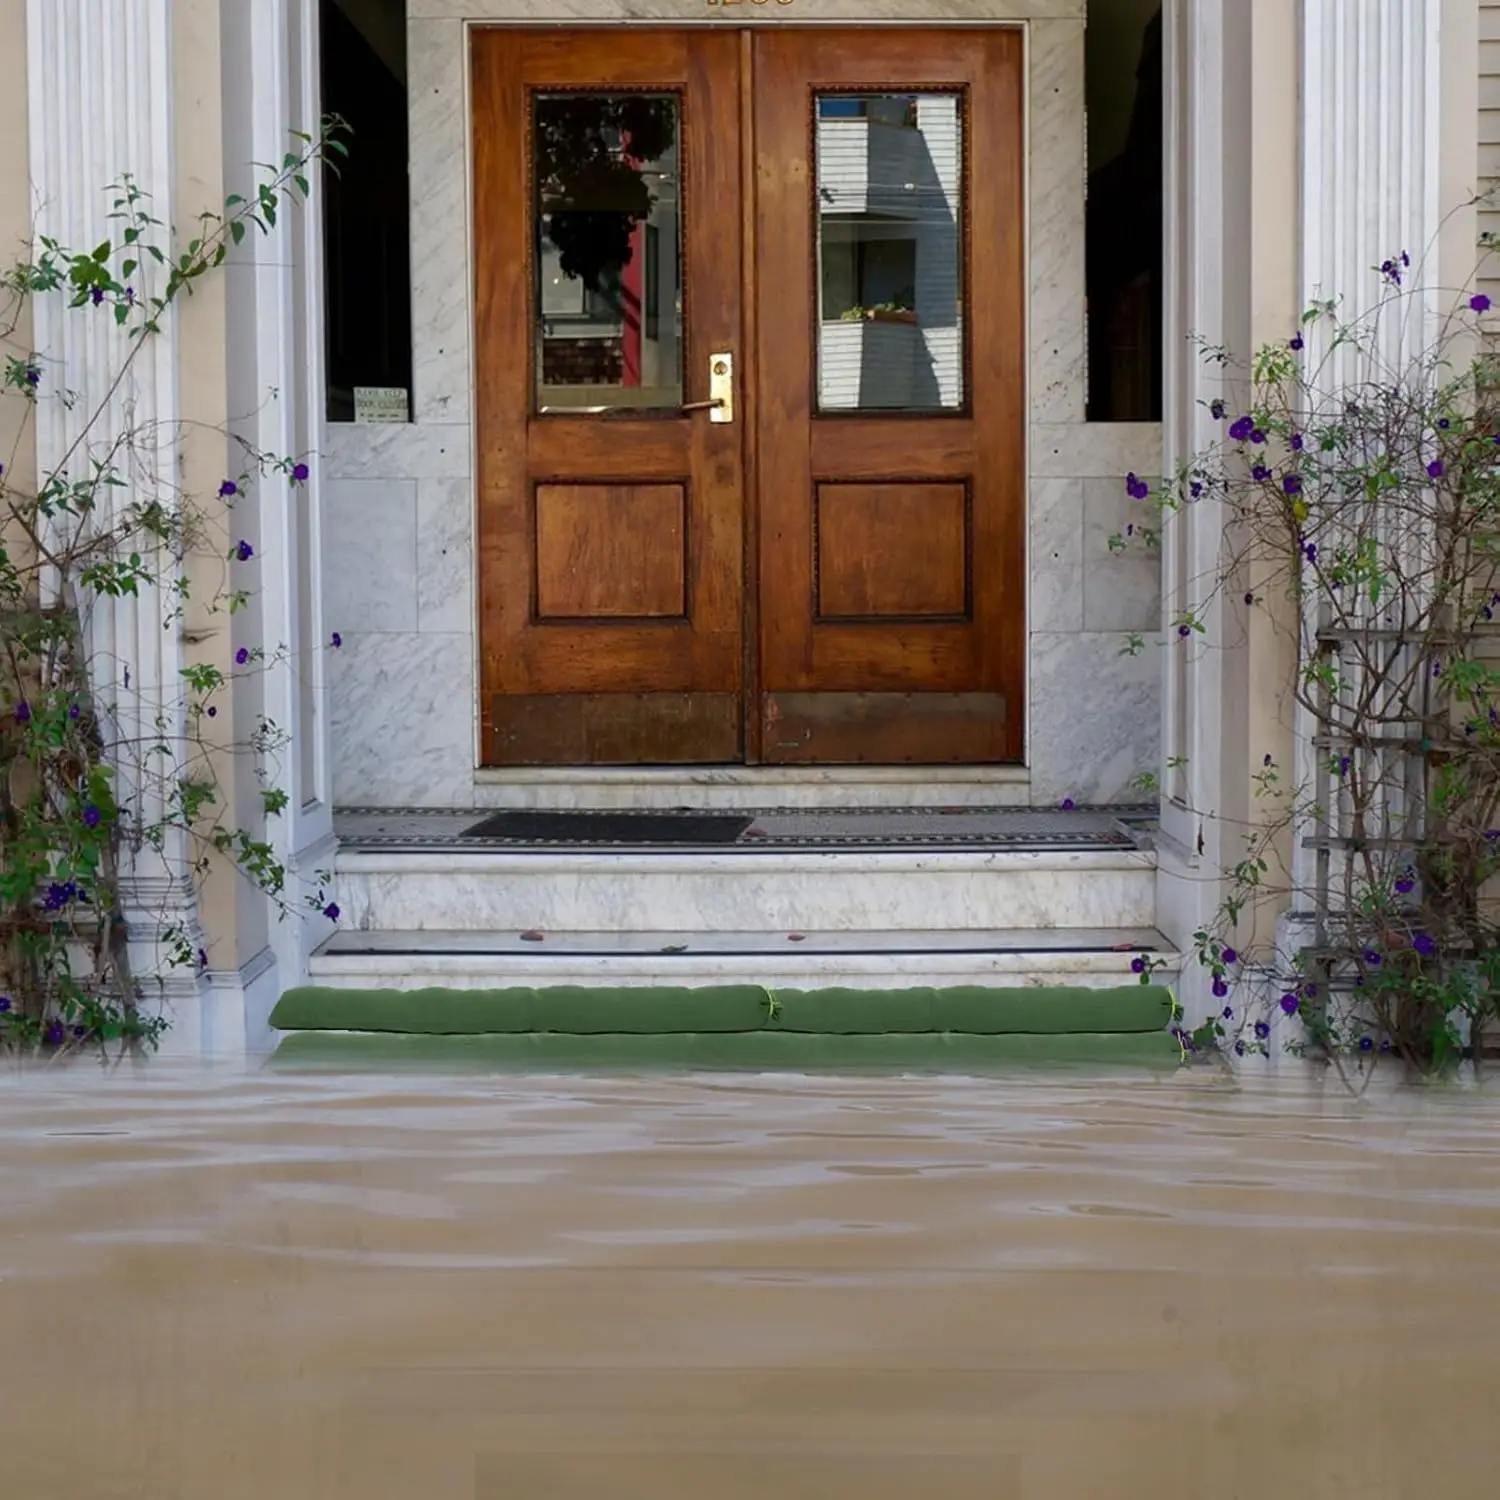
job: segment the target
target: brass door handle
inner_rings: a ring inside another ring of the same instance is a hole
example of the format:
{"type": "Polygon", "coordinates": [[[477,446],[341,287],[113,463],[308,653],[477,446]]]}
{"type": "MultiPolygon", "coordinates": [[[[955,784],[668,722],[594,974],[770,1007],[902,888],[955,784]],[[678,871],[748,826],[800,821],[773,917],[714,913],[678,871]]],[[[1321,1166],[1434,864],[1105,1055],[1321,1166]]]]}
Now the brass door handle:
{"type": "Polygon", "coordinates": [[[679,408],[683,412],[707,410],[711,413],[710,421],[716,424],[732,423],[734,419],[733,355],[729,352],[717,352],[709,355],[709,399],[685,403],[679,408]]]}

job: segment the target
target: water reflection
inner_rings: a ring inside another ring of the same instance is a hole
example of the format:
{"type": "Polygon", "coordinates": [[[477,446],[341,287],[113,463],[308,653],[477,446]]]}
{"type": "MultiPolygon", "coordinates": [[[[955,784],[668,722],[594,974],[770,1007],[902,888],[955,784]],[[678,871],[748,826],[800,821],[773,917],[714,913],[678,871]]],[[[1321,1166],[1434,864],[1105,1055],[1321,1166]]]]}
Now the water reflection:
{"type": "Polygon", "coordinates": [[[215,1075],[158,1064],[131,1078],[55,1069],[0,1081],[0,1427],[7,1497],[212,1495],[221,1500],[436,1496],[845,1497],[1366,1496],[1490,1494],[1500,1449],[1489,1402],[1500,1314],[1500,1101],[1397,1093],[1365,1104],[1288,1088],[1236,1094],[1207,1079],[525,1079],[215,1075]]]}

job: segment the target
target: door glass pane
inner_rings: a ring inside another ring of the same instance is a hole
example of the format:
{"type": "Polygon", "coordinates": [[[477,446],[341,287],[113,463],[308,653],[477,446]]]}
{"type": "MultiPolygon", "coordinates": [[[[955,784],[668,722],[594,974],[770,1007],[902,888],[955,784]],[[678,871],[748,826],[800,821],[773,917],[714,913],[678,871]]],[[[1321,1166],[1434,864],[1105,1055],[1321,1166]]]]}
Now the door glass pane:
{"type": "Polygon", "coordinates": [[[540,94],[534,99],[536,405],[541,412],[602,412],[647,408],[678,408],[682,402],[682,300],[678,104],[675,94],[540,94]]]}
{"type": "Polygon", "coordinates": [[[962,100],[957,94],[824,95],[817,96],[816,120],[819,284],[818,389],[820,410],[953,410],[963,407],[962,250],[962,100]]]}

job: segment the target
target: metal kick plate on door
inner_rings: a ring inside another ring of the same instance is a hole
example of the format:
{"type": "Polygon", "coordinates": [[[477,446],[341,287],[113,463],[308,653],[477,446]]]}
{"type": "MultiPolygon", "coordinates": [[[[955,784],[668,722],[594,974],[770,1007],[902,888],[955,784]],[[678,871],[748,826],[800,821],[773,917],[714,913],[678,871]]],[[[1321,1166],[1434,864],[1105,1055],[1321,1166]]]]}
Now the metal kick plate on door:
{"type": "Polygon", "coordinates": [[[732,423],[734,419],[734,398],[733,355],[729,351],[710,354],[709,399],[711,403],[709,420],[713,423],[732,423]]]}

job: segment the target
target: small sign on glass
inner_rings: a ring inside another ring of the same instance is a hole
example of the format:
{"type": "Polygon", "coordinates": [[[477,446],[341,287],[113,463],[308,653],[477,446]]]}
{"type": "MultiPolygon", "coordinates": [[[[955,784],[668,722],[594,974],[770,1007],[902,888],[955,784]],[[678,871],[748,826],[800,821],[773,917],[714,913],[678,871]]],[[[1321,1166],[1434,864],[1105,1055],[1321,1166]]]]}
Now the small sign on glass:
{"type": "Polygon", "coordinates": [[[405,423],[409,421],[409,392],[404,388],[362,387],[355,386],[354,393],[355,423],[405,423]]]}

